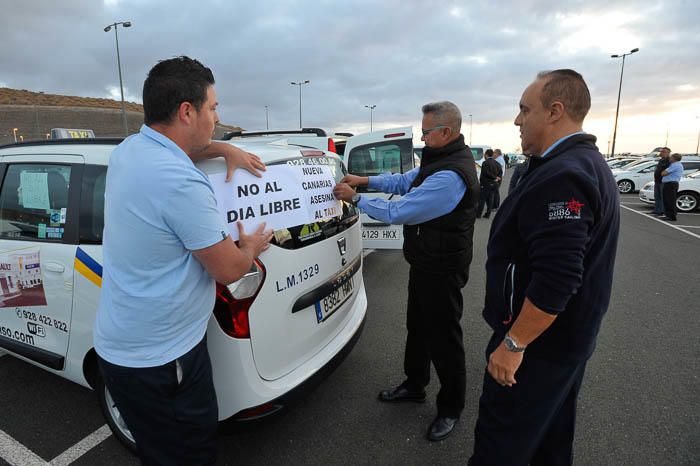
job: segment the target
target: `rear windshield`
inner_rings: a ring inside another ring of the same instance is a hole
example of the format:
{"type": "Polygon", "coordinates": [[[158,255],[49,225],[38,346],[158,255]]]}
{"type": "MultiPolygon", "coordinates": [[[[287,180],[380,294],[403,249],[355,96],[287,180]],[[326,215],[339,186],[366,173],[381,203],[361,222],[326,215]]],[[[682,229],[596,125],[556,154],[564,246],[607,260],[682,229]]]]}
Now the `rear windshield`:
{"type": "Polygon", "coordinates": [[[483,148],[470,148],[472,153],[475,160],[476,161],[480,160],[483,158],[483,154],[484,152],[483,148]]]}
{"type": "MultiPolygon", "coordinates": [[[[357,222],[359,218],[359,211],[351,204],[343,202],[342,216],[325,221],[299,225],[275,231],[272,243],[286,249],[299,249],[316,243],[332,237],[346,230],[357,222]]],[[[309,157],[302,157],[275,162],[268,165],[280,165],[284,164],[308,166],[326,165],[330,167],[337,183],[347,172],[344,165],[338,158],[323,156],[313,156],[309,157]]]]}

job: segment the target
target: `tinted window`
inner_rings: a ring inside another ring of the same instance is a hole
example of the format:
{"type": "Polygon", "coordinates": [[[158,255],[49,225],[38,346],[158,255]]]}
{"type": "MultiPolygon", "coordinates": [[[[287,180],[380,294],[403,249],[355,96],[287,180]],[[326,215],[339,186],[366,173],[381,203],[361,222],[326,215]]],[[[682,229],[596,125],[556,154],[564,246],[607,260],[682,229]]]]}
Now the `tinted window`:
{"type": "Polygon", "coordinates": [[[413,168],[413,152],[412,141],[408,140],[401,141],[390,141],[360,146],[353,148],[348,156],[348,171],[354,175],[363,176],[375,176],[385,172],[396,173],[403,173],[413,168]]]}
{"type": "MultiPolygon", "coordinates": [[[[332,237],[345,230],[356,223],[359,217],[359,211],[351,204],[342,202],[343,215],[326,221],[299,225],[275,231],[272,243],[287,249],[297,249],[311,245],[328,238],[332,237]]],[[[347,173],[341,161],[333,157],[302,157],[273,163],[268,165],[279,165],[283,164],[313,166],[318,165],[324,165],[330,167],[337,183],[347,173]]]]}
{"type": "Polygon", "coordinates": [[[103,166],[88,165],[85,168],[83,177],[81,198],[80,215],[80,243],[101,244],[104,224],[104,196],[107,167],[103,166]]]}
{"type": "Polygon", "coordinates": [[[692,162],[682,162],[682,164],[684,168],[684,170],[696,170],[700,169],[700,162],[696,162],[694,161],[692,162]]]}
{"type": "Polygon", "coordinates": [[[476,161],[480,160],[483,158],[483,154],[484,152],[483,148],[470,148],[472,153],[475,160],[476,161]]]}
{"type": "Polygon", "coordinates": [[[14,164],[8,166],[0,194],[0,237],[8,239],[22,239],[56,241],[62,241],[65,231],[65,225],[69,215],[68,206],[71,167],[67,165],[45,164],[14,164]]]}

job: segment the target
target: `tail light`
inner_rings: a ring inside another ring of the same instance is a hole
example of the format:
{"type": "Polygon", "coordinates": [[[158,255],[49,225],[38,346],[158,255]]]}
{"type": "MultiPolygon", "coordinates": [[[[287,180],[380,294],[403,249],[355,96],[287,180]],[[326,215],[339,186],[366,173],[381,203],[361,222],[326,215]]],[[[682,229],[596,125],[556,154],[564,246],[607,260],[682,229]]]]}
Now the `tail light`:
{"type": "Polygon", "coordinates": [[[216,283],[216,301],[214,311],[215,318],[224,332],[230,336],[243,339],[250,338],[249,310],[264,282],[265,276],[265,268],[257,258],[253,263],[250,270],[239,280],[227,286],[216,283]]]}
{"type": "Polygon", "coordinates": [[[328,151],[335,153],[336,153],[336,147],[334,142],[332,138],[328,138],[328,151]]]}

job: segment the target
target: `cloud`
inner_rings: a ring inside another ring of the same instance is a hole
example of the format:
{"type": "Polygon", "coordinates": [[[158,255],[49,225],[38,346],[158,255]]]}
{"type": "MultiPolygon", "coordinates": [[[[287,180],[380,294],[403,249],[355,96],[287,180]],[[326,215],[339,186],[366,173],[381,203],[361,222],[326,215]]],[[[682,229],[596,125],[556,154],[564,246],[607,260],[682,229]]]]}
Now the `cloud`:
{"type": "MultiPolygon", "coordinates": [[[[337,129],[370,127],[365,104],[377,104],[374,114],[375,128],[391,124],[418,126],[422,104],[434,100],[451,100],[480,124],[512,123],[522,91],[540,70],[566,67],[582,71],[594,98],[590,117],[607,120],[614,116],[621,62],[608,56],[639,46],[640,52],[626,58],[620,115],[653,114],[680,94],[688,98],[698,94],[690,77],[699,75],[697,19],[700,15],[700,1],[587,1],[523,0],[497,3],[446,1],[437,9],[423,2],[351,0],[347,2],[286,0],[265,0],[260,2],[212,0],[142,0],[62,0],[60,9],[50,0],[27,2],[6,2],[0,20],[3,39],[0,43],[0,81],[10,87],[86,96],[109,96],[118,86],[114,32],[103,33],[104,25],[129,19],[134,27],[118,30],[124,82],[129,100],[139,101],[144,78],[156,60],[184,54],[200,59],[215,72],[222,121],[248,128],[265,128],[265,108],[268,104],[271,127],[294,127],[298,125],[298,88],[288,82],[306,78],[312,82],[303,88],[303,124],[337,129]]],[[[505,145],[516,132],[504,134],[505,145]]]]}

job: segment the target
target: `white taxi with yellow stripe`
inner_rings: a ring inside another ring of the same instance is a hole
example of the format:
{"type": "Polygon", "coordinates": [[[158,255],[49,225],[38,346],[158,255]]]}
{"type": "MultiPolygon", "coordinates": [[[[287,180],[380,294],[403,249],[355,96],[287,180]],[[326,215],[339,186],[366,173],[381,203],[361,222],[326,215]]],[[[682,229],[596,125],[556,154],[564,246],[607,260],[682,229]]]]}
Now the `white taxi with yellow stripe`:
{"type": "MultiPolygon", "coordinates": [[[[121,140],[93,140],[78,139],[33,142],[0,146],[0,350],[69,380],[96,390],[108,423],[120,440],[133,448],[131,436],[100,379],[96,365],[92,331],[102,283],[102,241],[105,181],[110,153],[121,140]]],[[[208,327],[208,343],[219,407],[219,418],[242,422],[257,419],[281,410],[297,392],[323,378],[353,347],[363,326],[367,304],[362,274],[361,216],[353,206],[343,203],[342,214],[328,220],[278,229],[270,249],[262,254],[244,278],[228,286],[217,286],[217,299],[208,327]]],[[[260,156],[269,166],[280,164],[328,167],[337,181],[347,172],[341,159],[334,154],[284,144],[250,140],[235,144],[260,156]]],[[[216,159],[197,164],[208,175],[225,172],[224,160],[216,159]]]]}

